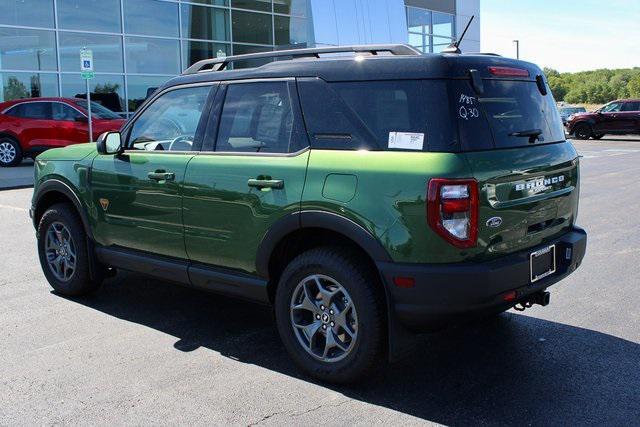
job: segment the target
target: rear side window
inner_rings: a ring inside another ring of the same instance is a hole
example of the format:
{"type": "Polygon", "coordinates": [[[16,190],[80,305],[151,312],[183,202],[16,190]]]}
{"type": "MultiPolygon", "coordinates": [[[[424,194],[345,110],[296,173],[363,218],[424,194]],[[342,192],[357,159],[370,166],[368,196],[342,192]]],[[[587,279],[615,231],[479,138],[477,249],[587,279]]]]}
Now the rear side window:
{"type": "Polygon", "coordinates": [[[285,153],[296,151],[299,147],[298,134],[295,128],[295,115],[288,83],[283,81],[263,82],[230,84],[227,89],[222,111],[215,151],[234,152],[285,153]]]}
{"type": "Polygon", "coordinates": [[[640,102],[627,102],[623,104],[621,111],[626,112],[635,112],[640,111],[640,102]]]}
{"type": "Polygon", "coordinates": [[[452,97],[456,103],[452,113],[456,116],[463,151],[483,149],[528,146],[532,134],[539,134],[536,138],[535,144],[557,142],[565,140],[561,119],[550,91],[544,97],[540,92],[535,82],[519,80],[485,79],[483,83],[484,89],[482,95],[477,95],[466,80],[452,82],[452,97]]]}
{"type": "Polygon", "coordinates": [[[317,78],[315,82],[302,82],[301,96],[307,127],[311,134],[312,141],[317,148],[390,150],[403,149],[430,151],[451,151],[456,143],[451,127],[446,86],[443,80],[402,80],[324,83],[317,78]],[[393,143],[401,138],[408,144],[400,144],[403,148],[398,148],[398,144],[393,143]],[[414,141],[409,143],[410,134],[414,141]]]}
{"type": "Polygon", "coordinates": [[[24,118],[37,119],[48,120],[52,118],[51,103],[47,102],[28,102],[16,106],[6,113],[9,115],[16,117],[24,118]]]}

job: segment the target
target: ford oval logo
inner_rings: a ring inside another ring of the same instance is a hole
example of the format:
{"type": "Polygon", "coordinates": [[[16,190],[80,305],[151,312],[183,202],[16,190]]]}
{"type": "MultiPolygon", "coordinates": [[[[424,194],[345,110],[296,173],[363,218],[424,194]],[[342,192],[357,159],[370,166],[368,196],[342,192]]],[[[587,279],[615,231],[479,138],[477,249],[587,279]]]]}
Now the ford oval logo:
{"type": "Polygon", "coordinates": [[[490,227],[495,228],[499,227],[502,223],[503,221],[501,217],[493,217],[489,219],[488,219],[486,223],[487,226],[490,227]]]}

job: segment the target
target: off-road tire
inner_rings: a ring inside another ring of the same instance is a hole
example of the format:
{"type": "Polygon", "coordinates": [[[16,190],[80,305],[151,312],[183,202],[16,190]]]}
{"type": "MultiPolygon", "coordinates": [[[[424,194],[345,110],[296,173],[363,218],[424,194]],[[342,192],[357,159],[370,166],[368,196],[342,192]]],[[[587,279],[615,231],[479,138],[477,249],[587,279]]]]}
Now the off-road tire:
{"type": "Polygon", "coordinates": [[[67,296],[80,296],[89,294],[97,290],[102,282],[101,278],[91,280],[87,241],[87,237],[80,218],[72,206],[65,203],[54,204],[47,209],[40,219],[37,231],[37,244],[40,263],[44,274],[52,288],[59,294],[67,296]],[[67,229],[74,246],[75,256],[75,268],[68,280],[62,280],[58,278],[49,263],[45,247],[47,235],[52,224],[61,224],[67,229]]]}
{"type": "Polygon", "coordinates": [[[358,253],[338,247],[321,247],[304,252],[291,261],[282,274],[276,292],[275,305],[276,321],[279,333],[286,349],[296,364],[305,372],[316,379],[333,383],[348,383],[361,380],[375,367],[383,361],[384,346],[386,334],[386,319],[384,299],[384,292],[376,275],[358,253]],[[349,353],[342,359],[337,361],[327,362],[315,358],[303,347],[294,331],[291,308],[293,295],[301,281],[313,275],[320,275],[328,277],[339,283],[349,294],[357,315],[357,336],[349,353]]]}

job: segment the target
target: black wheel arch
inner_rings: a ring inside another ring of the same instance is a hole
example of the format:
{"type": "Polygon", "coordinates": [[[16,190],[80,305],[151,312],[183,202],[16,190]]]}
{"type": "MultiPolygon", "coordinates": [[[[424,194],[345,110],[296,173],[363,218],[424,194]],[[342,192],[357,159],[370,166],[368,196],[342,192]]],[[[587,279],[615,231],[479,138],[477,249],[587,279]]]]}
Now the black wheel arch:
{"type": "Polygon", "coordinates": [[[276,248],[289,236],[296,232],[307,229],[325,230],[336,233],[351,241],[370,257],[374,262],[378,261],[391,262],[392,260],[385,248],[370,232],[355,222],[343,216],[331,212],[311,210],[304,210],[286,216],[277,221],[264,236],[258,248],[256,256],[256,271],[259,276],[268,279],[270,275],[270,262],[276,248]]]}
{"type": "Polygon", "coordinates": [[[89,239],[93,241],[93,235],[88,218],[87,212],[80,199],[70,185],[59,179],[48,179],[39,185],[33,198],[32,211],[33,226],[37,229],[40,219],[48,207],[56,203],[62,203],[64,202],[72,204],[81,220],[85,232],[89,239]]]}

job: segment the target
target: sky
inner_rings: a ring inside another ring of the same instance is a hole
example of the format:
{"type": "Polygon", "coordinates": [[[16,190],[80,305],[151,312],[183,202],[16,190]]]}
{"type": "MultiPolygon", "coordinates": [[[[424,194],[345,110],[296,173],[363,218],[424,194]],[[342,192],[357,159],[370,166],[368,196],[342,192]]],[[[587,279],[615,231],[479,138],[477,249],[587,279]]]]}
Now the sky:
{"type": "Polygon", "coordinates": [[[562,72],[572,72],[606,68],[616,69],[623,68],[640,67],[640,0],[480,0],[481,8],[481,50],[515,58],[516,52],[514,39],[520,39],[520,58],[537,64],[542,67],[550,67],[562,72]]]}

